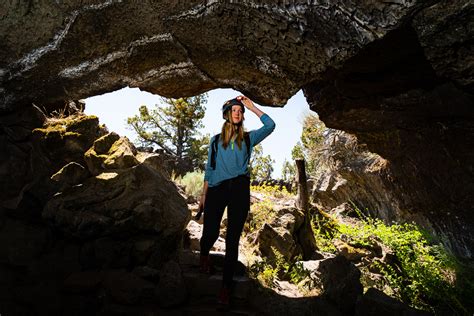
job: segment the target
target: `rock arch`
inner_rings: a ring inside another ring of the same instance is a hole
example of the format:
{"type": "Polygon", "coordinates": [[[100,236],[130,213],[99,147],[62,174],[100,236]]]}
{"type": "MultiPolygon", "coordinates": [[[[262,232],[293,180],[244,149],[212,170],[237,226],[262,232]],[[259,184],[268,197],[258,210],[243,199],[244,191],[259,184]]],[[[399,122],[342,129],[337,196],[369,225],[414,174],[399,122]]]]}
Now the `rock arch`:
{"type": "MultiPolygon", "coordinates": [[[[302,88],[311,106],[327,125],[354,133],[373,150],[391,162],[389,168],[382,176],[399,203],[401,216],[418,218],[441,235],[457,255],[473,258],[474,157],[473,84],[472,42],[474,5],[468,1],[417,1],[383,2],[365,1],[358,4],[345,1],[153,1],[69,1],[71,2],[5,1],[0,6],[1,12],[0,32],[3,38],[0,44],[0,119],[2,126],[2,187],[9,188],[13,180],[26,182],[35,175],[25,174],[20,177],[10,169],[29,152],[24,147],[31,129],[40,124],[31,110],[31,103],[51,109],[62,107],[64,100],[84,98],[129,86],[171,97],[197,94],[217,87],[232,87],[267,105],[283,106],[288,98],[302,88]]],[[[13,196],[26,187],[23,182],[13,189],[5,191],[13,196]]]]}

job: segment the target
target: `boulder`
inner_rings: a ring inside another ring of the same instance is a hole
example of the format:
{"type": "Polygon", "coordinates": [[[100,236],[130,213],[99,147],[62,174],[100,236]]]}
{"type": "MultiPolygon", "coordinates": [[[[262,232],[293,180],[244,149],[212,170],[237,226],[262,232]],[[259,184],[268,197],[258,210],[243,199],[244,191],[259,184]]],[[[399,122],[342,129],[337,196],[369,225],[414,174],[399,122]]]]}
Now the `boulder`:
{"type": "Polygon", "coordinates": [[[377,154],[369,152],[363,144],[359,145],[357,139],[354,135],[338,130],[329,129],[325,135],[323,157],[316,167],[318,175],[314,180],[313,188],[311,192],[314,202],[326,210],[333,209],[337,213],[344,213],[357,216],[353,205],[347,205],[347,201],[352,201],[366,213],[388,220],[395,220],[394,210],[399,211],[399,205],[396,198],[390,195],[389,191],[379,174],[385,172],[388,162],[377,154]]]}
{"type": "Polygon", "coordinates": [[[42,127],[34,129],[32,133],[33,142],[40,154],[46,157],[53,166],[61,165],[56,170],[68,163],[73,161],[82,164],[84,161],[83,155],[92,145],[96,139],[104,134],[105,129],[99,125],[99,121],[96,116],[90,115],[79,114],[72,116],[48,119],[42,127]]]}
{"type": "Polygon", "coordinates": [[[133,273],[142,278],[150,281],[156,283],[159,281],[160,277],[160,271],[157,270],[148,266],[138,266],[133,269],[133,273]]]}
{"type": "Polygon", "coordinates": [[[389,296],[375,288],[369,288],[364,295],[360,297],[357,301],[355,315],[358,316],[376,316],[380,315],[389,316],[428,316],[433,314],[425,311],[417,310],[408,306],[408,305],[389,296]]]}
{"type": "Polygon", "coordinates": [[[73,185],[79,184],[84,180],[90,175],[87,169],[80,164],[75,162],[70,162],[59,170],[59,171],[51,176],[52,180],[60,183],[60,189],[63,190],[73,185]]]}
{"type": "MultiPolygon", "coordinates": [[[[35,123],[42,123],[35,128],[28,123],[28,118],[20,116],[11,118],[21,121],[6,123],[5,129],[8,133],[16,131],[21,134],[14,137],[7,134],[0,135],[2,142],[2,152],[9,153],[5,158],[0,155],[1,166],[0,171],[0,182],[4,181],[4,189],[1,193],[0,205],[9,209],[17,210],[15,216],[21,216],[38,219],[40,212],[47,200],[53,196],[58,190],[62,189],[62,184],[51,180],[51,176],[70,162],[74,162],[84,165],[84,152],[88,150],[96,138],[100,137],[105,131],[105,127],[99,126],[98,117],[90,115],[78,114],[72,116],[56,118],[49,117],[35,123]],[[27,138],[23,135],[29,130],[27,138]],[[13,137],[17,142],[9,141],[13,137]]],[[[23,111],[32,115],[40,111],[37,107],[33,107],[37,111],[23,111]]]]}
{"type": "Polygon", "coordinates": [[[125,137],[121,137],[113,132],[98,138],[94,143],[94,145],[83,155],[89,170],[93,175],[97,175],[106,170],[111,169],[125,169],[137,165],[138,161],[135,156],[137,152],[133,144],[125,137]]]}
{"type": "Polygon", "coordinates": [[[158,243],[155,235],[146,235],[144,236],[139,236],[133,241],[133,245],[131,251],[131,260],[137,265],[145,264],[150,256],[157,247],[158,243]]]}
{"type": "Polygon", "coordinates": [[[283,208],[275,210],[277,214],[274,220],[270,223],[265,223],[262,228],[258,231],[257,236],[258,248],[263,256],[267,256],[271,258],[275,258],[275,250],[284,256],[284,258],[289,259],[299,254],[302,254],[301,246],[297,243],[296,232],[302,224],[304,219],[304,214],[296,208],[283,208]]]}
{"type": "Polygon", "coordinates": [[[155,294],[157,298],[160,305],[164,307],[175,306],[180,304],[184,302],[187,297],[187,292],[186,285],[183,278],[181,270],[180,265],[174,261],[169,261],[165,263],[160,271],[159,278],[159,282],[156,288],[155,294]]]}
{"type": "Polygon", "coordinates": [[[130,266],[132,259],[132,240],[125,240],[118,238],[112,238],[106,235],[105,237],[101,237],[83,244],[80,254],[80,263],[86,268],[99,268],[103,269],[120,268],[127,268],[130,266]]]}
{"type": "Polygon", "coordinates": [[[341,255],[339,255],[333,258],[321,260],[318,265],[318,269],[324,290],[323,295],[339,307],[342,312],[352,314],[354,311],[358,297],[363,294],[363,288],[360,279],[361,274],[357,267],[341,255]]]}
{"type": "Polygon", "coordinates": [[[166,160],[164,156],[159,154],[154,153],[142,152],[138,151],[136,157],[136,158],[139,162],[148,166],[163,174],[163,176],[167,178],[171,178],[172,173],[172,169],[170,165],[169,164],[170,162],[166,160]]]}
{"type": "Polygon", "coordinates": [[[368,256],[371,254],[368,250],[354,247],[338,239],[333,242],[333,243],[336,248],[340,254],[346,258],[348,260],[352,262],[358,262],[363,258],[368,256]]]}
{"type": "MultiPolygon", "coordinates": [[[[200,238],[201,240],[203,226],[195,221],[191,220],[186,227],[184,245],[191,250],[200,250],[200,238]]],[[[219,236],[215,243],[211,249],[211,250],[225,252],[225,239],[219,236]]]]}
{"type": "Polygon", "coordinates": [[[136,234],[140,232],[152,232],[163,237],[181,236],[190,216],[187,206],[183,198],[178,194],[174,185],[171,181],[166,179],[158,172],[144,165],[139,165],[133,168],[101,174],[86,181],[80,186],[72,187],[67,194],[58,194],[49,201],[43,210],[43,218],[57,229],[69,235],[81,238],[97,238],[111,234],[124,235],[136,234]]]}
{"type": "Polygon", "coordinates": [[[164,176],[170,178],[172,175],[177,176],[184,176],[186,173],[194,171],[193,162],[188,158],[181,159],[167,153],[161,149],[147,151],[138,151],[136,158],[142,163],[149,165],[164,174],[164,176]]]}

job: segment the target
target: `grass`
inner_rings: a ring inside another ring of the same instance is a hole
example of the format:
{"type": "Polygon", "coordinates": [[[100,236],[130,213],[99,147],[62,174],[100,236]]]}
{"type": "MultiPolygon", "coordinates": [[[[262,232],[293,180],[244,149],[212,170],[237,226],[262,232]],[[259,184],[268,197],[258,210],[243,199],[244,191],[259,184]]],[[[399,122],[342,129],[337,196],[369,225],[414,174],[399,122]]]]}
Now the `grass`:
{"type": "Polygon", "coordinates": [[[436,314],[468,315],[472,307],[470,302],[473,294],[474,282],[470,269],[463,265],[446,250],[442,245],[434,243],[432,237],[425,231],[413,223],[387,225],[380,220],[364,216],[357,210],[361,220],[358,224],[352,225],[339,223],[323,212],[313,219],[316,240],[320,249],[331,252],[336,252],[332,242],[336,239],[343,239],[352,246],[362,248],[371,248],[376,240],[393,253],[395,259],[388,263],[375,260],[371,263],[381,271],[392,290],[390,294],[416,308],[430,311],[436,314]],[[460,285],[459,275],[463,275],[462,280],[460,285]]]}

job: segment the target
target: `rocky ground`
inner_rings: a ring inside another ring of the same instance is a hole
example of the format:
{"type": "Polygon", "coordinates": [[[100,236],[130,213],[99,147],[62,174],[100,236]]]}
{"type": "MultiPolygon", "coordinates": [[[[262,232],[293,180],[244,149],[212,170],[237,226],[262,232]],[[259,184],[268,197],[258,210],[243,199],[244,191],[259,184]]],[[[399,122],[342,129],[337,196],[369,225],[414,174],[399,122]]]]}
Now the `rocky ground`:
{"type": "MultiPolygon", "coordinates": [[[[269,314],[293,314],[297,311],[303,315],[379,315],[381,310],[394,314],[429,315],[425,312],[416,310],[378,290],[376,286],[386,284],[381,271],[369,271],[365,268],[376,259],[384,263],[394,258],[389,249],[374,240],[372,245],[365,248],[356,248],[338,239],[334,244],[337,250],[335,254],[316,250],[313,260],[298,260],[306,274],[297,282],[286,277],[275,278],[270,282],[254,271],[258,263],[280,256],[289,262],[302,254],[297,232],[303,222],[304,214],[294,206],[296,197],[290,195],[280,198],[260,192],[251,192],[252,207],[248,221],[251,222],[262,210],[255,207],[261,203],[270,199],[272,216],[267,215],[266,219],[260,227],[252,230],[246,225],[240,244],[239,269],[244,274],[252,293],[250,302],[259,313],[269,314]],[[372,287],[364,294],[361,279],[367,284],[366,280],[372,280],[372,287]],[[311,283],[310,287],[304,286],[311,283]],[[266,306],[262,311],[261,306],[266,306]]],[[[199,248],[199,239],[202,232],[202,219],[198,221],[190,220],[185,237],[185,246],[197,256],[199,248]]],[[[357,219],[343,215],[348,213],[348,205],[333,209],[332,215],[347,223],[357,224],[357,219]]],[[[225,249],[225,218],[224,218],[220,236],[214,247],[217,255],[222,256],[225,249]]],[[[197,204],[188,204],[193,213],[197,213],[197,204]]],[[[240,301],[236,301],[236,306],[242,306],[240,301]]]]}

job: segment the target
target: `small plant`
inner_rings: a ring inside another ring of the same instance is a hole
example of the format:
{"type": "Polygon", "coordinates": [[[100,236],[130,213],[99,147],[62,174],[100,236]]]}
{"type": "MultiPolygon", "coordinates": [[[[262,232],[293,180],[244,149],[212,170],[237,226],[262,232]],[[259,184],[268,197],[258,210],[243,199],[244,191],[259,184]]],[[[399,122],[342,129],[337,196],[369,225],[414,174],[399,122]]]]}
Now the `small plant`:
{"type": "Polygon", "coordinates": [[[302,291],[310,291],[318,287],[318,279],[313,278],[312,274],[310,270],[306,269],[301,261],[302,257],[299,255],[293,259],[293,263],[288,265],[286,269],[285,274],[286,278],[288,278],[289,282],[298,285],[302,291]]]}
{"type": "Polygon", "coordinates": [[[271,222],[275,217],[274,206],[272,202],[268,199],[264,199],[263,201],[258,202],[251,205],[251,216],[248,222],[249,231],[251,232],[262,227],[266,222],[271,222]]]}
{"type": "Polygon", "coordinates": [[[319,250],[324,252],[335,253],[337,250],[332,241],[335,236],[337,229],[337,222],[326,213],[322,211],[315,211],[311,213],[312,217],[310,222],[315,238],[316,244],[319,250]]]}
{"type": "Polygon", "coordinates": [[[272,288],[276,287],[276,281],[281,280],[285,280],[300,287],[300,291],[310,291],[317,287],[317,280],[313,279],[309,270],[305,269],[301,260],[301,256],[297,256],[288,261],[275,247],[271,247],[274,257],[271,259],[266,258],[260,261],[254,262],[249,268],[249,273],[251,277],[257,279],[266,286],[272,288]]]}
{"type": "Polygon", "coordinates": [[[264,259],[259,261],[254,262],[249,268],[249,276],[260,281],[264,285],[271,288],[275,286],[275,282],[278,278],[278,271],[269,263],[267,259],[264,259]]]}
{"type": "Polygon", "coordinates": [[[204,175],[202,171],[194,171],[186,174],[181,178],[176,176],[173,171],[171,178],[177,183],[185,187],[185,191],[187,195],[195,197],[196,199],[199,198],[202,191],[204,175]]]}

